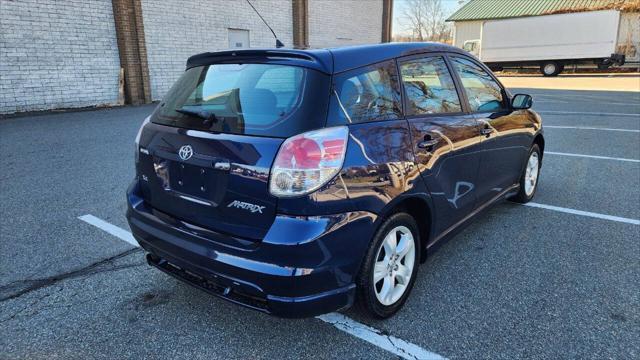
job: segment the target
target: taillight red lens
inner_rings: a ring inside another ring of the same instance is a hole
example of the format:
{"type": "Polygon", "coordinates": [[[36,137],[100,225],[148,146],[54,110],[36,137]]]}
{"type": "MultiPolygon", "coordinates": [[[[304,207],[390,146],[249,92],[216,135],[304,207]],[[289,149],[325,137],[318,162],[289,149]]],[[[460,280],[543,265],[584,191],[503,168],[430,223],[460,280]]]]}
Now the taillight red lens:
{"type": "Polygon", "coordinates": [[[323,146],[325,150],[325,154],[324,155],[325,159],[329,160],[338,159],[344,155],[344,151],[346,146],[346,142],[341,139],[335,139],[323,141],[323,146]]]}
{"type": "Polygon", "coordinates": [[[136,164],[139,160],[139,155],[140,147],[139,145],[144,126],[150,122],[150,117],[152,116],[149,116],[145,118],[140,127],[135,138],[135,158],[136,164]]]}
{"type": "Polygon", "coordinates": [[[276,159],[276,165],[282,167],[288,168],[287,167],[299,169],[308,169],[317,168],[322,159],[322,152],[319,145],[313,140],[305,138],[294,138],[292,141],[284,143],[276,159]]]}
{"type": "Polygon", "coordinates": [[[332,179],[341,170],[345,155],[348,136],[348,128],[343,126],[312,131],[289,138],[282,145],[277,155],[272,168],[270,182],[270,191],[274,196],[285,197],[304,195],[316,190],[332,179]]]}

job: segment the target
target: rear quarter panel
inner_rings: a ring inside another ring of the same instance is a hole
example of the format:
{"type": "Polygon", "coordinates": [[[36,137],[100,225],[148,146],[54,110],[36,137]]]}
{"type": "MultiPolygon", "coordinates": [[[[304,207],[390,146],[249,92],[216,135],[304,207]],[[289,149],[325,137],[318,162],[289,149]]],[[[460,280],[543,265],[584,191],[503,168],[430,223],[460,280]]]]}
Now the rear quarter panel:
{"type": "Polygon", "coordinates": [[[349,125],[350,132],[344,164],[340,174],[318,191],[303,197],[287,199],[279,199],[278,208],[280,213],[310,216],[314,215],[333,214],[349,211],[365,211],[377,214],[383,214],[386,207],[396,199],[409,193],[420,193],[424,195],[426,191],[415,162],[411,146],[411,137],[406,120],[390,120],[383,121],[349,125]]]}

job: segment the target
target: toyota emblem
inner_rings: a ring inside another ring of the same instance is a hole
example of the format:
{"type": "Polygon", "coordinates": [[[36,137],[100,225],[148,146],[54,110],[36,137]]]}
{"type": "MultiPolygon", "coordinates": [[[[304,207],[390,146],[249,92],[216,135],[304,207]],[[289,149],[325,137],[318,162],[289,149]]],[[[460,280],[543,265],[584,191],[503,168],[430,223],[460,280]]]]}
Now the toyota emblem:
{"type": "Polygon", "coordinates": [[[189,145],[183,145],[179,150],[178,154],[181,160],[185,161],[191,158],[193,154],[193,150],[191,146],[189,145]]]}

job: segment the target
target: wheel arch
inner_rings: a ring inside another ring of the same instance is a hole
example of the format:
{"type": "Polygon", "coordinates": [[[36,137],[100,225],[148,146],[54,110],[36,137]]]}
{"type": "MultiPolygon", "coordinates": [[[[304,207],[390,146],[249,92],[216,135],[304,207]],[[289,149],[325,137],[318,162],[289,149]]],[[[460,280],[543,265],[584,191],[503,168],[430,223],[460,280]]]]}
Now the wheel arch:
{"type": "Polygon", "coordinates": [[[422,193],[420,194],[411,194],[400,196],[387,204],[380,213],[377,220],[376,229],[383,223],[385,219],[396,213],[404,212],[412,216],[416,222],[419,230],[420,246],[420,262],[423,263],[426,259],[426,253],[427,245],[432,236],[432,224],[434,223],[433,210],[431,199],[427,194],[422,193]]]}
{"type": "Polygon", "coordinates": [[[533,143],[538,145],[540,149],[540,160],[541,158],[541,161],[544,156],[545,141],[544,137],[542,133],[538,133],[534,138],[533,143]]]}

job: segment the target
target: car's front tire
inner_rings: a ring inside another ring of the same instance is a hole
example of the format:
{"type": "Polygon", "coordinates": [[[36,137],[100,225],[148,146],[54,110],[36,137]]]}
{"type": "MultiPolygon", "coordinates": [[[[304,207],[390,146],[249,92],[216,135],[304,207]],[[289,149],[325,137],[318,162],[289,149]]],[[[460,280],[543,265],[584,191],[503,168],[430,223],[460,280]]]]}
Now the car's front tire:
{"type": "Polygon", "coordinates": [[[519,203],[527,203],[533,198],[537,189],[541,163],[541,152],[539,147],[536,143],[531,148],[523,171],[520,178],[520,184],[518,193],[509,199],[519,203]]]}
{"type": "Polygon", "coordinates": [[[369,314],[377,318],[388,318],[397,312],[405,303],[416,279],[420,253],[420,241],[418,227],[413,217],[405,213],[396,213],[385,220],[379,228],[374,237],[365,257],[357,282],[358,294],[358,304],[369,314]]]}

